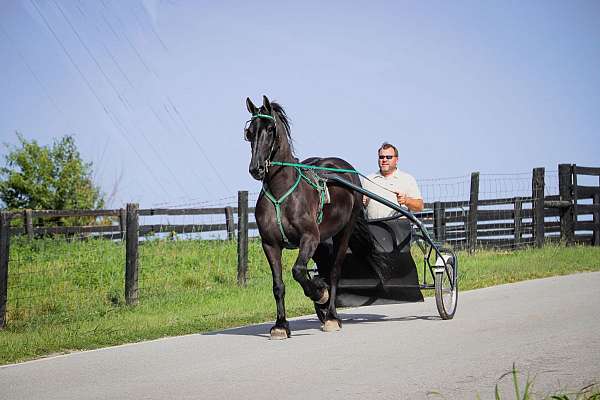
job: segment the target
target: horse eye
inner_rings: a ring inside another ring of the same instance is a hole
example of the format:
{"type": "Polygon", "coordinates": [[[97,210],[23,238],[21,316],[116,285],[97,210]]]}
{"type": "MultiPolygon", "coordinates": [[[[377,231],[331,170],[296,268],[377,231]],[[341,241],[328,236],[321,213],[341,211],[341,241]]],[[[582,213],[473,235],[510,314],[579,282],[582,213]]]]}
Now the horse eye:
{"type": "Polygon", "coordinates": [[[273,131],[275,130],[273,125],[269,125],[267,128],[267,132],[271,133],[275,132],[273,131]]]}

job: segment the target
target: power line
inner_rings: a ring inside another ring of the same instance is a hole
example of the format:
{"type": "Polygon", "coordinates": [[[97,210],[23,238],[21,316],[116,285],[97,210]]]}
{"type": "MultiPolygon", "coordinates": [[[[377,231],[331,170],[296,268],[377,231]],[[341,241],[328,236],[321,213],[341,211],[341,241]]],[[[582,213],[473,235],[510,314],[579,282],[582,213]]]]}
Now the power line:
{"type": "MultiPolygon", "coordinates": [[[[48,99],[56,109],[62,116],[64,121],[65,122],[70,133],[75,133],[75,131],[69,122],[65,112],[58,104],[46,86],[35,72],[23,54],[16,45],[12,44],[16,42],[14,42],[8,32],[0,24],[0,29],[11,44],[23,63],[24,63],[27,69],[35,79],[48,99]]],[[[106,143],[101,155],[101,156],[97,162],[98,168],[95,168],[93,174],[93,179],[96,180],[98,176],[102,176],[103,162],[104,156],[106,149],[106,143]]]]}
{"type": "Polygon", "coordinates": [[[206,160],[215,174],[218,178],[223,186],[225,187],[227,191],[231,191],[207,155],[202,147],[194,136],[185,120],[171,100],[167,95],[167,99],[175,112],[178,116],[184,126],[185,130],[192,139],[196,144],[200,150],[203,156],[206,160]]]}
{"type": "Polygon", "coordinates": [[[73,128],[71,127],[66,118],[66,114],[51,95],[50,92],[33,69],[23,54],[14,43],[16,43],[2,25],[0,25],[0,29],[11,45],[19,56],[19,57],[26,67],[27,69],[37,82],[40,86],[45,95],[51,103],[56,109],[64,118],[68,129],[72,132],[74,132],[73,128]]]}
{"type": "MultiPolygon", "coordinates": [[[[155,109],[150,105],[148,105],[154,115],[162,126],[167,130],[171,132],[173,132],[173,130],[169,127],[168,126],[159,115],[155,109]]],[[[198,181],[208,195],[209,194],[211,193],[209,189],[205,185],[201,176],[197,174],[196,170],[194,168],[190,168],[190,170],[195,176],[198,180],[198,181]]]]}
{"type": "MultiPolygon", "coordinates": [[[[123,97],[106,73],[98,61],[89,48],[85,43],[76,29],[57,2],[53,0],[54,4],[59,10],[63,17],[70,27],[90,57],[94,62],[119,99],[123,102],[123,97]]],[[[176,185],[184,194],[187,198],[189,196],[185,189],[181,184],[171,169],[159,153],[152,144],[143,131],[139,131],[147,144],[166,170],[171,176],[176,185]]]]}
{"type": "MultiPolygon", "coordinates": [[[[207,155],[203,148],[192,133],[187,123],[170,98],[167,93],[167,100],[179,118],[184,129],[198,148],[224,188],[229,192],[232,191],[225,182],[216,168],[207,155]]],[[[126,33],[123,33],[124,38],[143,64],[156,78],[159,84],[162,86],[162,82],[158,74],[147,65],[141,56],[141,55],[133,43],[127,37],[126,33]]],[[[109,26],[115,36],[119,37],[111,24],[104,18],[105,21],[109,26]]],[[[122,27],[124,26],[123,22],[118,15],[114,13],[116,19],[122,27]]],[[[105,9],[109,10],[104,0],[101,1],[105,9]]],[[[125,32],[124,28],[122,32],[125,32]]]]}
{"type": "MultiPolygon", "coordinates": [[[[139,93],[139,91],[129,78],[126,73],[105,43],[102,40],[102,44],[105,50],[109,55],[111,59],[128,83],[133,90],[139,93]]],[[[169,127],[158,114],[148,101],[146,101],[145,104],[152,112],[155,117],[164,129],[173,132],[172,128],[169,127]]],[[[196,177],[207,194],[211,193],[204,183],[201,176],[197,174],[196,170],[193,168],[189,168],[196,177]]],[[[99,24],[95,24],[96,29],[102,37],[102,33],[98,25],[99,24]]],[[[78,7],[83,16],[87,18],[82,9],[78,7]]],[[[184,191],[184,192],[188,198],[190,196],[184,191]]],[[[166,168],[170,168],[167,165],[166,168]]]]}
{"type": "MultiPolygon", "coordinates": [[[[150,24],[150,29],[156,37],[165,51],[166,52],[168,53],[169,51],[168,47],[166,45],[158,33],[154,28],[153,24],[150,24]]],[[[142,29],[141,23],[138,17],[135,13],[135,11],[132,11],[136,20],[142,29]]],[[[140,3],[135,3],[133,4],[137,4],[139,9],[143,12],[145,12],[140,3]]]]}
{"type": "Polygon", "coordinates": [[[166,195],[168,196],[168,192],[154,174],[145,161],[137,151],[135,147],[124,132],[117,117],[112,115],[107,106],[103,102],[81,70],[52,27],[45,16],[41,11],[35,0],[30,0],[30,1],[38,13],[53,36],[67,56],[72,65],[73,65],[88,88],[115,126],[124,139],[128,144],[149,173],[166,195]]]}
{"type": "Polygon", "coordinates": [[[121,94],[117,89],[110,78],[109,78],[100,64],[89,48],[82,39],[77,30],[66,15],[63,10],[61,6],[60,7],[56,1],[57,0],[53,0],[53,2],[77,38],[80,43],[84,48],[99,70],[109,85],[113,90],[116,94],[119,100],[125,105],[127,105],[124,98],[121,94]]]}
{"type": "MultiPolygon", "coordinates": [[[[137,49],[129,39],[125,33],[124,38],[126,42],[127,42],[134,52],[139,60],[146,69],[156,77],[159,78],[154,71],[150,68],[141,55],[137,49]]],[[[109,27],[115,36],[118,38],[118,36],[116,32],[110,23],[105,19],[103,14],[103,18],[105,22],[109,27]]],[[[123,22],[115,12],[114,16],[122,26],[124,26],[123,22]]],[[[100,0],[105,9],[108,10],[108,6],[106,4],[104,0],[100,0]]]]}

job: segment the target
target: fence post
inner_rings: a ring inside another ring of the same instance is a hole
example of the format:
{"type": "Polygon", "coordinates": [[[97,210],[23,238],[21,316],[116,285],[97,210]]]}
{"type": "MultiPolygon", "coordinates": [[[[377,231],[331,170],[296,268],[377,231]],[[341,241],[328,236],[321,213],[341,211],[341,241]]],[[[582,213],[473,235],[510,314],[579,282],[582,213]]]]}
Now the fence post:
{"type": "Polygon", "coordinates": [[[479,191],[479,172],[473,172],[471,176],[470,199],[468,221],[467,234],[467,244],[469,252],[472,253],[475,249],[477,238],[477,214],[479,191]]]}
{"type": "MultiPolygon", "coordinates": [[[[572,178],[573,172],[571,164],[559,164],[558,168],[559,170],[559,193],[561,201],[568,201],[572,204],[573,200],[572,191],[572,178]]],[[[572,245],[574,242],[574,230],[573,205],[569,206],[571,207],[559,208],[561,229],[561,240],[567,245],[572,245]]]]}
{"type": "Polygon", "coordinates": [[[228,206],[224,208],[225,214],[227,237],[228,240],[234,240],[235,236],[235,224],[233,216],[233,208],[228,206]]]}
{"type": "Polygon", "coordinates": [[[545,170],[542,166],[541,168],[534,168],[532,176],[532,187],[533,209],[533,223],[534,227],[533,234],[535,245],[536,247],[541,248],[544,243],[545,230],[544,223],[544,180],[545,170]]]}
{"type": "Polygon", "coordinates": [[[126,211],[126,260],[125,283],[125,294],[126,304],[131,305],[138,303],[138,239],[139,241],[138,232],[139,225],[138,216],[138,204],[128,203],[126,211]]]}
{"type": "Polygon", "coordinates": [[[8,295],[8,270],[9,264],[10,230],[10,218],[8,213],[3,211],[4,212],[0,212],[0,329],[4,329],[6,325],[6,310],[8,295]]]}
{"type": "Polygon", "coordinates": [[[33,240],[34,238],[33,220],[32,215],[32,210],[27,208],[24,212],[24,228],[29,240],[33,240]]]}
{"type": "Polygon", "coordinates": [[[600,246],[600,211],[598,207],[600,207],[600,195],[596,193],[593,197],[593,205],[596,207],[593,213],[593,221],[594,227],[593,232],[592,245],[596,246],[600,246]]]}
{"type": "Polygon", "coordinates": [[[119,223],[121,235],[121,240],[125,239],[126,232],[127,230],[127,226],[126,222],[127,214],[126,209],[120,208],[119,213],[119,223]]]}
{"type": "Polygon", "coordinates": [[[238,241],[237,245],[238,261],[238,268],[237,277],[238,285],[245,286],[247,278],[246,278],[248,262],[248,191],[238,191],[238,241]]]}
{"type": "Polygon", "coordinates": [[[514,207],[514,246],[516,249],[520,245],[522,238],[522,205],[523,201],[521,197],[516,197],[514,207]]]}
{"type": "Polygon", "coordinates": [[[437,241],[441,243],[445,242],[446,238],[446,228],[445,209],[442,205],[440,201],[436,201],[433,205],[433,209],[434,213],[433,218],[434,234],[437,241]]]}

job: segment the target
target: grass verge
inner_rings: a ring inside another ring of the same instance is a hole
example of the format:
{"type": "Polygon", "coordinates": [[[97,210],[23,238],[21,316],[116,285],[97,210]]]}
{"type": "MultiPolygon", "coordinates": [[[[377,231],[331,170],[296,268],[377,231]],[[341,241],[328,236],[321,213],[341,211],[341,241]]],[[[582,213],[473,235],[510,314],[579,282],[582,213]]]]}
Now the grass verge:
{"type": "MultiPolygon", "coordinates": [[[[124,244],[101,240],[91,240],[68,243],[60,240],[37,240],[30,243],[24,240],[11,243],[7,328],[0,332],[0,365],[71,351],[96,348],[169,336],[210,331],[273,320],[275,311],[270,270],[257,240],[250,243],[248,285],[242,288],[236,285],[236,247],[234,243],[218,241],[174,241],[164,240],[145,243],[140,247],[140,300],[137,306],[124,305],[124,244]]],[[[586,247],[564,247],[548,245],[542,249],[529,249],[512,252],[480,251],[472,255],[460,252],[460,291],[530,279],[588,271],[600,271],[600,248],[586,247]]],[[[313,307],[289,272],[297,252],[287,250],[284,255],[287,315],[291,317],[313,313],[313,307]]]]}

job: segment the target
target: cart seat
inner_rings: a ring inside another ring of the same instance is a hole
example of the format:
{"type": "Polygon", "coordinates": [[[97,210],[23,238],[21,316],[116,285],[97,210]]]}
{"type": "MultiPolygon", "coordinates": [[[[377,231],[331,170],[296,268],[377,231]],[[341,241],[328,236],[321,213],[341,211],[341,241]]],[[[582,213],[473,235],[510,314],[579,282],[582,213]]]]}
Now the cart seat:
{"type": "MultiPolygon", "coordinates": [[[[389,272],[387,279],[383,282],[367,261],[348,250],[344,263],[338,287],[337,305],[350,307],[374,304],[380,304],[423,301],[423,297],[418,284],[418,277],[415,264],[410,251],[410,247],[412,235],[412,227],[409,220],[395,217],[368,221],[369,229],[375,238],[376,250],[383,258],[389,272]]],[[[313,258],[317,265],[318,274],[328,281],[330,271],[333,264],[333,245],[331,240],[320,243],[313,258]]]]}

